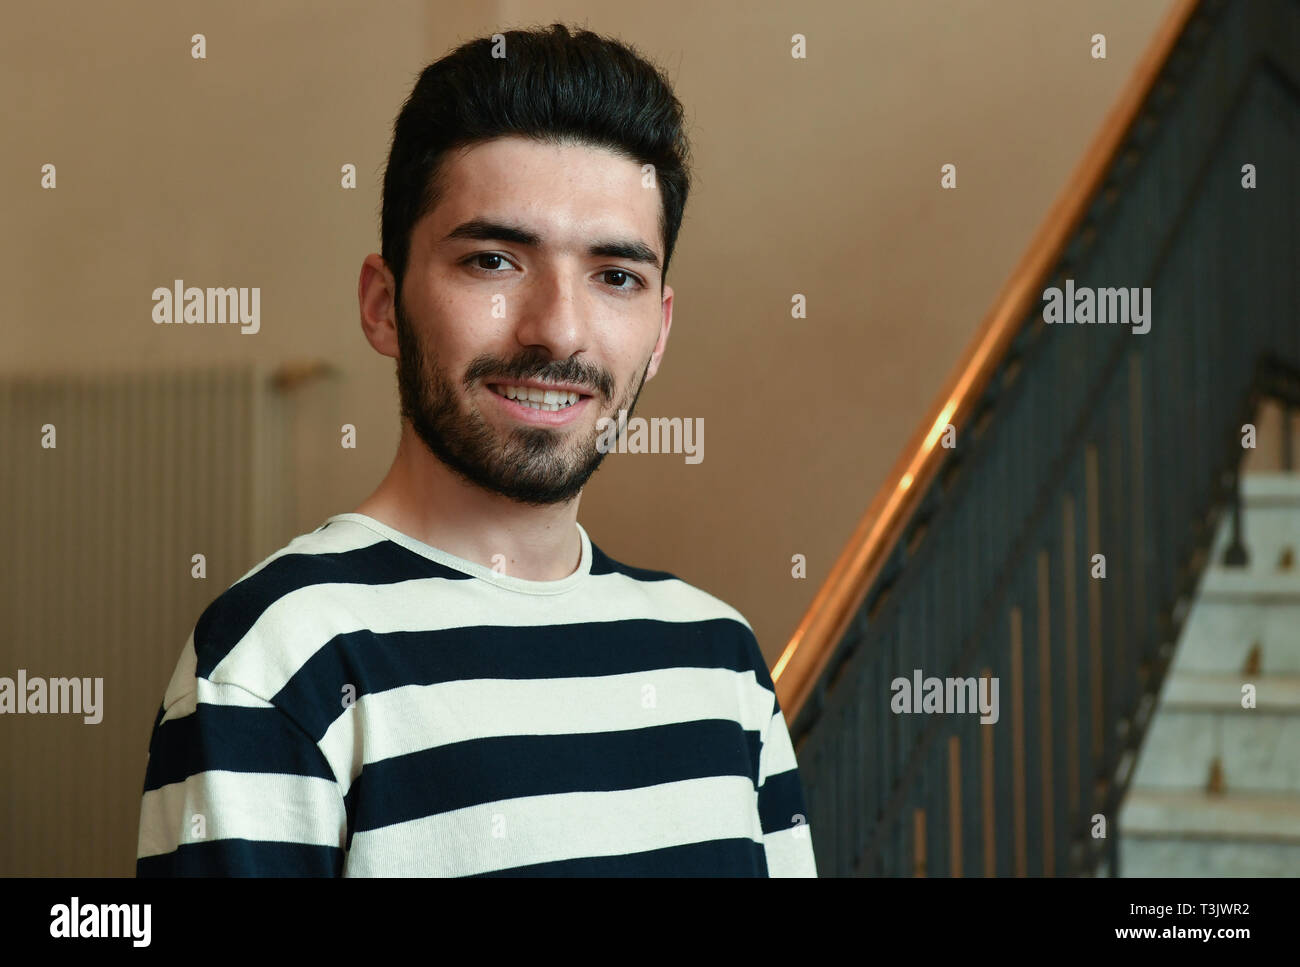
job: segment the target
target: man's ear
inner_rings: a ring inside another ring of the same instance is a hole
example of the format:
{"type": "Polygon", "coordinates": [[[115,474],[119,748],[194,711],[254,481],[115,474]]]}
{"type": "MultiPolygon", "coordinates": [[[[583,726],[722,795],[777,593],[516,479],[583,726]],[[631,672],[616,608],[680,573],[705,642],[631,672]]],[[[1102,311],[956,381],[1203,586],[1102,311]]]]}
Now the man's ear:
{"type": "Polygon", "coordinates": [[[393,275],[379,254],[371,253],[363,260],[358,285],[358,298],[361,324],[365,337],[374,349],[382,355],[398,358],[398,344],[396,328],[396,289],[393,275]]]}
{"type": "Polygon", "coordinates": [[[663,355],[665,351],[671,327],[674,292],[671,287],[665,286],[662,304],[662,315],[660,332],[650,360],[644,381],[648,382],[657,372],[663,355]]]}

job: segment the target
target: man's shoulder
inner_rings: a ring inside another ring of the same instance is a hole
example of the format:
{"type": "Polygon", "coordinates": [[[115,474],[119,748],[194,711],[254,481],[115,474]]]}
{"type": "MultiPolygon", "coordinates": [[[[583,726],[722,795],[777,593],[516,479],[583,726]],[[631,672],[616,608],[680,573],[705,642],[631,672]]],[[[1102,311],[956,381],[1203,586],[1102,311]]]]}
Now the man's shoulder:
{"type": "Polygon", "coordinates": [[[763,669],[760,678],[766,676],[767,668],[752,627],[741,611],[712,593],[688,582],[671,572],[637,567],[618,561],[593,545],[592,574],[617,582],[619,591],[630,598],[637,597],[648,602],[651,612],[661,619],[710,627],[716,633],[736,642],[743,650],[747,663],[763,669]]]}
{"type": "Polygon", "coordinates": [[[176,675],[168,689],[169,701],[193,689],[197,678],[242,688],[267,701],[273,697],[265,690],[283,681],[333,636],[348,629],[351,609],[349,601],[374,590],[371,586],[402,580],[398,571],[410,565],[403,550],[349,521],[330,520],[315,530],[298,535],[266,557],[221,592],[202,611],[185,646],[176,675]]]}
{"type": "Polygon", "coordinates": [[[657,593],[666,598],[670,596],[694,606],[693,610],[734,621],[743,626],[752,635],[752,627],[740,611],[711,593],[684,580],[672,572],[638,567],[617,560],[593,545],[593,556],[591,572],[592,576],[616,576],[621,579],[620,583],[630,588],[638,588],[648,593],[657,593]]]}
{"type": "Polygon", "coordinates": [[[183,648],[164,696],[162,714],[174,715],[171,707],[192,705],[197,692],[200,701],[255,705],[267,703],[292,711],[295,703],[286,688],[325,646],[350,633],[364,631],[367,608],[383,607],[384,602],[367,605],[381,586],[396,586],[408,579],[433,576],[438,567],[351,520],[331,518],[315,530],[297,535],[267,556],[222,591],[202,610],[183,648]]]}
{"type": "Polygon", "coordinates": [[[300,534],[263,559],[215,597],[200,615],[195,627],[195,643],[200,652],[216,649],[228,649],[277,610],[300,610],[311,606],[311,590],[323,586],[361,580],[364,572],[359,559],[377,540],[337,524],[328,524],[308,533],[300,534]]]}

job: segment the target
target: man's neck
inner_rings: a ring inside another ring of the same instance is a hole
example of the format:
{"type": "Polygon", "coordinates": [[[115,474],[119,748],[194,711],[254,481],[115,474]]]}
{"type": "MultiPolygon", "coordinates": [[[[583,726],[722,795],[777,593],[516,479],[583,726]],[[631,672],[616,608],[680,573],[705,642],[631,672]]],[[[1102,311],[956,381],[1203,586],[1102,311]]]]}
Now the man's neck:
{"type": "Polygon", "coordinates": [[[561,580],[574,572],[580,564],[582,546],[576,523],[580,495],[567,502],[543,507],[523,504],[486,491],[464,480],[445,466],[404,426],[402,439],[392,466],[379,487],[354,511],[373,518],[417,540],[461,558],[492,568],[504,561],[504,574],[525,580],[548,581],[561,580]]]}

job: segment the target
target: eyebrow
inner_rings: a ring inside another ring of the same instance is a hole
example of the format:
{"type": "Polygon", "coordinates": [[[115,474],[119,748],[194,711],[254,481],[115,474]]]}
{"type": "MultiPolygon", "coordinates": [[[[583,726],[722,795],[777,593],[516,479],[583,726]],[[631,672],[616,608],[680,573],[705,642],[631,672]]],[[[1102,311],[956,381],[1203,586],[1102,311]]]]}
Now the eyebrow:
{"type": "MultiPolygon", "coordinates": [[[[483,241],[504,241],[535,248],[542,246],[543,240],[539,234],[517,225],[476,218],[462,223],[446,235],[443,240],[463,239],[483,241]]],[[[587,250],[589,255],[595,257],[611,257],[651,265],[658,270],[660,262],[654,250],[641,241],[633,239],[602,239],[592,243],[587,250]]]]}

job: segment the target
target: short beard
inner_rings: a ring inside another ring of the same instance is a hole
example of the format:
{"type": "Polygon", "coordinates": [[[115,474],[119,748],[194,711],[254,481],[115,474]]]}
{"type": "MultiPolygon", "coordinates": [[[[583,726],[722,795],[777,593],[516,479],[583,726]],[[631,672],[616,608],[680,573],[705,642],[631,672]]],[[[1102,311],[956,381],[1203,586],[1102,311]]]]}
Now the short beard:
{"type": "MultiPolygon", "coordinates": [[[[464,408],[453,384],[434,356],[421,342],[403,310],[399,296],[396,306],[398,345],[397,373],[402,415],[434,457],[466,481],[485,490],[527,505],[547,506],[575,499],[606,456],[596,444],[602,431],[594,425],[585,439],[565,442],[571,431],[522,426],[509,430],[505,436],[474,408],[464,408]]],[[[503,382],[527,379],[577,383],[594,389],[589,406],[610,397],[612,390],[605,376],[569,359],[555,365],[533,354],[505,366],[487,356],[478,357],[469,365],[463,385],[467,393],[486,377],[503,382]]],[[[614,420],[621,408],[632,414],[648,373],[649,359],[634,393],[627,394],[611,415],[614,420]]]]}

